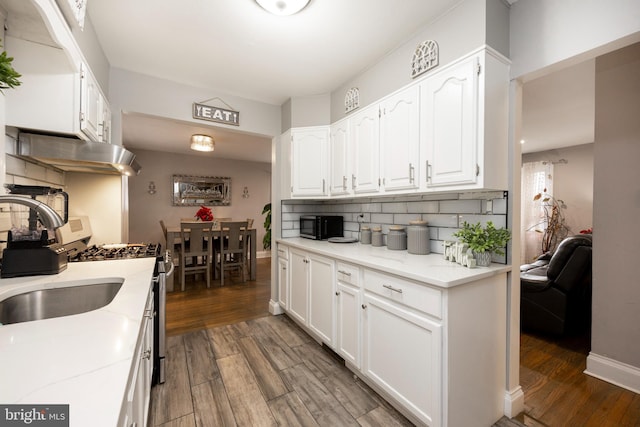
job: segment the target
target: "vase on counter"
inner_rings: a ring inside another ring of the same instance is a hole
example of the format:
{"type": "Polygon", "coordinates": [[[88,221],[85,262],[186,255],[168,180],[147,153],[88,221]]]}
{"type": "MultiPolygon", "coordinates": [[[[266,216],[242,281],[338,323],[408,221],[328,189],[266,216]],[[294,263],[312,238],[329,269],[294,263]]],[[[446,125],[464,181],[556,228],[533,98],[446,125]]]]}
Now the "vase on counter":
{"type": "Polygon", "coordinates": [[[418,220],[410,221],[407,234],[407,246],[408,252],[412,254],[425,255],[430,253],[429,229],[426,221],[418,220]]]}
{"type": "Polygon", "coordinates": [[[474,257],[476,260],[476,265],[479,266],[483,266],[485,267],[490,265],[491,263],[491,252],[486,251],[480,252],[475,252],[474,250],[474,257]]]}
{"type": "Polygon", "coordinates": [[[394,225],[389,227],[389,232],[387,236],[387,245],[388,249],[393,250],[407,250],[407,235],[403,226],[394,225]]]}
{"type": "Polygon", "coordinates": [[[381,227],[376,227],[372,229],[371,245],[375,247],[380,247],[384,245],[384,236],[383,236],[381,227]]]}
{"type": "Polygon", "coordinates": [[[370,227],[364,225],[361,229],[360,242],[363,244],[371,244],[372,233],[370,227]]]}

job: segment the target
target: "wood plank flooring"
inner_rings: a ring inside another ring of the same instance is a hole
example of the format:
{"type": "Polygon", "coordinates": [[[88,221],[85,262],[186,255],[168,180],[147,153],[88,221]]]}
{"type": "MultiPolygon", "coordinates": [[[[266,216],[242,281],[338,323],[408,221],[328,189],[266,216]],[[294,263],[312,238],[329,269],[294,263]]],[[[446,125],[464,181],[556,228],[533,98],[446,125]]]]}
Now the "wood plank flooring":
{"type": "Polygon", "coordinates": [[[357,378],[330,352],[314,341],[285,315],[264,317],[213,328],[203,329],[169,337],[168,342],[166,383],[153,387],[149,426],[177,427],[217,426],[411,426],[412,424],[357,378]]]}
{"type": "MultiPolygon", "coordinates": [[[[219,281],[213,281],[209,290],[201,278],[189,280],[185,292],[177,291],[168,294],[167,303],[168,362],[166,383],[153,388],[149,426],[181,427],[206,426],[256,426],[269,425],[336,426],[349,425],[378,426],[411,425],[406,420],[313,340],[285,316],[270,316],[267,309],[270,296],[270,258],[258,259],[257,280],[243,283],[237,279],[225,280],[225,287],[219,287],[219,281]]],[[[579,337],[556,340],[523,333],[521,337],[521,358],[520,379],[525,395],[525,411],[513,420],[530,427],[584,426],[613,427],[640,427],[640,395],[628,391],[584,374],[589,347],[588,338],[579,337]]]]}
{"type": "Polygon", "coordinates": [[[525,411],[515,418],[527,426],[536,427],[576,426],[585,427],[640,427],[640,395],[598,379],[583,373],[586,367],[586,358],[590,349],[588,335],[560,338],[543,337],[530,334],[521,333],[521,353],[520,382],[525,392],[525,411]]]}

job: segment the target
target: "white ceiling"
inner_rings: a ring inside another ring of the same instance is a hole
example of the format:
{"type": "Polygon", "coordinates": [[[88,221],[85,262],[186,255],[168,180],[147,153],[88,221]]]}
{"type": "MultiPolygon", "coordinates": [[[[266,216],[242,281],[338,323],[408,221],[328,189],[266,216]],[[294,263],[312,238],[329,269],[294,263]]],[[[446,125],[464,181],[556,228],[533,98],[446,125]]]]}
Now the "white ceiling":
{"type": "MultiPolygon", "coordinates": [[[[88,14],[111,66],[279,106],[290,98],[329,93],[416,34],[418,30],[456,4],[460,0],[402,0],[402,6],[386,0],[314,0],[299,14],[288,17],[279,17],[268,14],[252,0],[92,0],[88,2],[88,14]]],[[[128,147],[195,154],[187,148],[189,136],[197,132],[206,132],[216,139],[216,151],[205,155],[226,158],[271,162],[270,139],[231,132],[221,127],[174,122],[140,115],[126,115],[123,119],[123,144],[128,147]]]]}
{"type": "MultiPolygon", "coordinates": [[[[402,5],[386,0],[314,0],[299,14],[288,17],[278,17],[267,14],[252,0],[90,0],[88,4],[88,13],[110,66],[281,106],[288,98],[328,93],[361,72],[414,35],[421,28],[455,5],[461,0],[402,0],[402,5]]],[[[527,83],[524,89],[523,122],[524,152],[589,142],[584,118],[589,115],[584,87],[588,87],[586,71],[580,68],[580,78],[572,78],[570,69],[556,78],[544,77],[527,83]]],[[[134,148],[194,154],[188,147],[188,139],[192,133],[209,133],[216,141],[216,152],[201,155],[243,160],[271,162],[270,139],[236,132],[220,127],[173,121],[137,114],[127,114],[123,119],[123,145],[134,148]]]]}

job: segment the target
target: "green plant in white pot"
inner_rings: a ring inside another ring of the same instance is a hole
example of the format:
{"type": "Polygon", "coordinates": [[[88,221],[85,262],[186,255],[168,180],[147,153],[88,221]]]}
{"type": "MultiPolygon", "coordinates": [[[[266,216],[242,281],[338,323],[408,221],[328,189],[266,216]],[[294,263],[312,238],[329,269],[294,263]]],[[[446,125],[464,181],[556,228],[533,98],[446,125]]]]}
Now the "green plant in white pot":
{"type": "Polygon", "coordinates": [[[497,229],[491,221],[488,221],[484,228],[481,223],[471,224],[465,221],[461,229],[452,235],[457,236],[462,243],[468,244],[470,249],[472,250],[478,266],[490,266],[492,252],[503,256],[505,247],[511,236],[511,232],[507,229],[503,228],[497,229]]]}

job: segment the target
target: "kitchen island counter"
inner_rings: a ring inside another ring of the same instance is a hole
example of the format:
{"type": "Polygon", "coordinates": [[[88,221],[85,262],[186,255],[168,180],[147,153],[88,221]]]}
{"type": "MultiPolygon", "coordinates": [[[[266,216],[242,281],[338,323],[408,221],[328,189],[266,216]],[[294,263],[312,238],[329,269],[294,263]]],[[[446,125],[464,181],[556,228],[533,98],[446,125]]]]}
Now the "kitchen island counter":
{"type": "Polygon", "coordinates": [[[70,426],[116,426],[118,422],[132,369],[136,347],[143,323],[145,306],[151,289],[155,258],[75,263],[70,263],[66,270],[58,274],[5,279],[0,279],[0,301],[17,294],[42,289],[92,284],[113,281],[124,281],[121,288],[111,303],[99,309],[80,314],[0,326],[0,376],[2,383],[0,390],[0,404],[69,404],[70,426]]]}
{"type": "Polygon", "coordinates": [[[493,263],[488,267],[467,268],[456,263],[445,260],[442,254],[416,255],[410,254],[405,250],[390,250],[386,246],[376,247],[359,243],[334,243],[301,238],[283,238],[276,241],[282,244],[317,253],[322,255],[374,269],[443,288],[448,288],[475,281],[512,270],[511,266],[493,263]]]}

